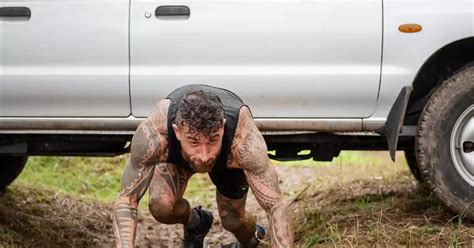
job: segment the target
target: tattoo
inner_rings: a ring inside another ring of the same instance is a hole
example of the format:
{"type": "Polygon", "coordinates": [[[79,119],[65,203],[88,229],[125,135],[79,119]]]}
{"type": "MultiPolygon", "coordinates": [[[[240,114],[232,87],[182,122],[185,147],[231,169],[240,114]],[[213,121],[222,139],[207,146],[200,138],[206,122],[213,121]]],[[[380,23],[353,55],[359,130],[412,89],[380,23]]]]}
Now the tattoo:
{"type": "Polygon", "coordinates": [[[149,121],[144,121],[139,127],[132,140],[131,155],[124,173],[122,183],[122,190],[120,193],[121,196],[127,196],[134,195],[138,200],[143,195],[144,187],[146,191],[147,185],[143,185],[145,178],[149,178],[152,174],[154,164],[158,162],[158,155],[160,148],[160,143],[155,131],[150,126],[149,121]]]}
{"type": "Polygon", "coordinates": [[[150,210],[152,214],[159,222],[169,224],[180,223],[187,224],[189,219],[191,209],[188,202],[184,199],[182,199],[188,180],[193,174],[193,173],[175,165],[168,163],[161,163],[156,166],[152,182],[150,184],[150,210]]]}
{"type": "Polygon", "coordinates": [[[136,225],[135,221],[137,216],[137,208],[132,206],[131,202],[128,202],[126,198],[119,198],[114,206],[115,210],[113,218],[114,226],[114,234],[115,238],[116,246],[121,247],[133,247],[134,238],[135,238],[136,225]]]}
{"type": "Polygon", "coordinates": [[[166,115],[163,111],[165,102],[160,102],[157,109],[150,116],[147,120],[143,121],[137,129],[132,140],[131,151],[131,155],[124,172],[122,179],[122,184],[119,196],[114,206],[113,227],[117,247],[133,247],[135,237],[137,210],[139,201],[147,189],[153,175],[154,167],[159,161],[165,158],[164,152],[167,148],[166,137],[163,137],[163,123],[166,123],[166,115]]]}
{"type": "Polygon", "coordinates": [[[258,202],[267,213],[271,227],[271,236],[272,247],[293,247],[293,228],[288,206],[283,199],[278,183],[278,176],[269,159],[267,153],[267,148],[263,137],[255,125],[249,111],[244,109],[241,113],[233,143],[231,150],[232,156],[235,161],[230,162],[238,163],[239,167],[243,169],[249,184],[258,202]]]}
{"type": "Polygon", "coordinates": [[[159,134],[160,140],[160,144],[162,144],[162,146],[163,150],[160,150],[160,161],[166,161],[167,159],[168,152],[167,151],[167,142],[168,138],[167,127],[167,117],[169,105],[169,101],[164,102],[160,102],[155,110],[151,113],[149,117],[150,121],[151,122],[156,133],[159,134]]]}
{"type": "Polygon", "coordinates": [[[271,239],[274,244],[274,246],[279,247],[289,247],[293,246],[293,235],[294,231],[293,226],[291,222],[291,217],[289,213],[288,205],[282,202],[274,206],[270,212],[269,216],[272,227],[271,234],[271,239]]]}
{"type": "Polygon", "coordinates": [[[185,170],[172,164],[166,163],[162,163],[155,167],[156,174],[160,176],[157,180],[163,180],[164,183],[161,186],[159,190],[163,192],[165,190],[169,192],[170,196],[175,197],[175,198],[179,197],[184,193],[184,189],[186,185],[188,180],[192,174],[192,173],[185,170]]]}
{"type": "Polygon", "coordinates": [[[246,211],[245,210],[246,199],[247,195],[239,199],[231,199],[221,195],[217,190],[216,195],[216,200],[218,207],[219,214],[221,218],[221,222],[223,227],[227,230],[233,233],[239,242],[243,244],[243,247],[256,247],[255,243],[257,242],[255,238],[256,225],[255,218],[252,214],[246,211]]]}

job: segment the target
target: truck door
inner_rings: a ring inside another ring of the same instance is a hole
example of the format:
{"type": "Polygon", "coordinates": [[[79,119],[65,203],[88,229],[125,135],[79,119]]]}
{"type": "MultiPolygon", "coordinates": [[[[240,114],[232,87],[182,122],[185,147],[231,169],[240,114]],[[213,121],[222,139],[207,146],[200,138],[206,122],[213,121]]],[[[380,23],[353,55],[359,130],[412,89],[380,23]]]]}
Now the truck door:
{"type": "Polygon", "coordinates": [[[136,116],[147,116],[156,101],[161,99],[178,86],[191,83],[201,83],[226,88],[238,94],[250,106],[255,117],[267,118],[302,117],[368,117],[373,113],[376,103],[380,77],[382,34],[382,0],[355,1],[349,0],[187,0],[131,0],[130,44],[131,48],[131,91],[132,113],[136,116]]]}
{"type": "Polygon", "coordinates": [[[0,116],[62,116],[130,116],[128,37],[129,0],[31,0],[27,1],[17,0],[8,0],[0,2],[0,116]]]}

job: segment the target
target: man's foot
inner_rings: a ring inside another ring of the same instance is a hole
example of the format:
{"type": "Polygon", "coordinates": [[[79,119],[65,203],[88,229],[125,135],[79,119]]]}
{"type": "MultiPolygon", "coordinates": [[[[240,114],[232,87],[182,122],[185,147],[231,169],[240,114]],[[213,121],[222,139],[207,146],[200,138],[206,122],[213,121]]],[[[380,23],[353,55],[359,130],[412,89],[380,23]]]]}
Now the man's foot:
{"type": "MultiPolygon", "coordinates": [[[[266,234],[266,233],[265,229],[261,226],[257,224],[256,226],[256,230],[254,238],[253,236],[250,242],[250,248],[257,248],[261,240],[263,240],[266,234]]],[[[239,242],[237,241],[235,242],[224,245],[221,245],[221,248],[244,248],[245,246],[239,242]]]]}
{"type": "Polygon", "coordinates": [[[184,235],[183,248],[202,248],[204,239],[212,225],[213,221],[213,217],[212,213],[208,211],[203,209],[200,206],[192,209],[193,213],[199,215],[199,223],[193,229],[188,226],[184,226],[184,235]]]}

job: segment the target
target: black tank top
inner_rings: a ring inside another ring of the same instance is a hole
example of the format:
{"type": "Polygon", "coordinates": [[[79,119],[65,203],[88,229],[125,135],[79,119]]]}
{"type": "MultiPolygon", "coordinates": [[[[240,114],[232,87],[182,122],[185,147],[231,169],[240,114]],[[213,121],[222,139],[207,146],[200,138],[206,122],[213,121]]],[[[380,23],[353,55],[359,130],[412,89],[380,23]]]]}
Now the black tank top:
{"type": "Polygon", "coordinates": [[[196,84],[186,85],[176,89],[167,96],[167,99],[170,99],[170,105],[168,111],[168,118],[167,122],[168,134],[168,161],[166,162],[181,166],[189,171],[193,171],[192,167],[184,159],[182,155],[180,143],[177,139],[172,127],[175,122],[176,115],[178,104],[178,102],[186,92],[202,90],[205,92],[211,92],[218,96],[222,102],[226,121],[225,125],[221,151],[216,160],[216,163],[212,171],[219,170],[217,171],[227,170],[227,161],[230,151],[236,128],[239,116],[240,108],[245,105],[241,99],[237,95],[230,91],[224,89],[206,85],[196,84]]]}

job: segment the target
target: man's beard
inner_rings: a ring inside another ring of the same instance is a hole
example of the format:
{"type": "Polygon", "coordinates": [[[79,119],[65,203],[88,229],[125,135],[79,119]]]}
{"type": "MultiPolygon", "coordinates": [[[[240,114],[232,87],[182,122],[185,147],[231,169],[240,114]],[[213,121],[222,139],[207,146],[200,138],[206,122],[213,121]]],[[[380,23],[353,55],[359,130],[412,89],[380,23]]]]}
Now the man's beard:
{"type": "Polygon", "coordinates": [[[182,153],[182,155],[185,161],[187,161],[190,166],[194,172],[202,173],[206,173],[211,171],[212,170],[214,166],[216,161],[216,157],[212,157],[212,158],[206,161],[206,163],[203,163],[199,158],[193,159],[183,150],[182,153]]]}

